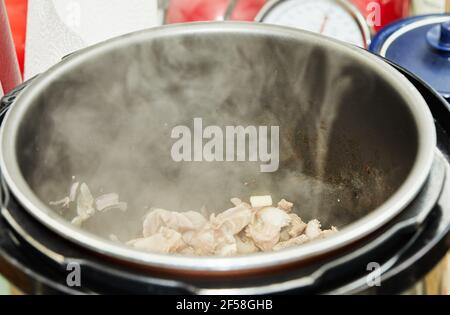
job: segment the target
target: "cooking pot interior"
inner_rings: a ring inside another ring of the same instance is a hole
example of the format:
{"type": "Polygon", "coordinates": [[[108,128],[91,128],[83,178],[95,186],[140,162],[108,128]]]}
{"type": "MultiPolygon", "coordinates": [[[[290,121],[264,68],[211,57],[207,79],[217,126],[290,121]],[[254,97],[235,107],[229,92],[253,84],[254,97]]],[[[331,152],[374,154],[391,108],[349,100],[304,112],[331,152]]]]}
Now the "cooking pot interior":
{"type": "MultiPolygon", "coordinates": [[[[230,197],[239,197],[247,201],[249,196],[271,194],[274,200],[285,198],[295,203],[296,212],[305,220],[317,218],[326,226],[335,225],[340,228],[368,214],[393,194],[406,178],[414,163],[418,149],[416,126],[404,100],[379,70],[369,64],[357,53],[311,36],[300,36],[296,39],[259,33],[210,31],[201,33],[183,32],[175,35],[151,37],[142,35],[128,38],[93,53],[69,57],[64,68],[40,93],[24,117],[17,140],[17,151],[21,171],[32,189],[45,203],[65,197],[72,182],[79,181],[87,183],[94,195],[116,191],[122,200],[128,202],[128,212],[112,211],[93,216],[85,225],[85,229],[104,236],[113,233],[125,240],[135,237],[140,233],[142,218],[151,206],[179,211],[198,210],[204,206],[211,212],[220,212],[230,207],[230,197]],[[276,172],[262,173],[260,169],[261,162],[175,162],[170,153],[175,140],[170,136],[174,127],[182,124],[193,130],[193,118],[201,118],[204,126],[279,126],[279,167],[276,172]]],[[[70,219],[76,215],[70,211],[57,214],[70,219]]]]}

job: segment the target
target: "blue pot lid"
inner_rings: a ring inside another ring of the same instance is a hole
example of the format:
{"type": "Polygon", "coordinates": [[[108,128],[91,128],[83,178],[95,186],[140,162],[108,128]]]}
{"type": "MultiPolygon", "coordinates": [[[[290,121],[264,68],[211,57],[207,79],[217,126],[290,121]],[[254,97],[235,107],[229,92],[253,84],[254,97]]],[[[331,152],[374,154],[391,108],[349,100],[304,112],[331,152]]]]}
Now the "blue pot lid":
{"type": "Polygon", "coordinates": [[[369,49],[403,67],[416,75],[426,82],[441,94],[448,100],[450,100],[450,14],[440,14],[414,17],[399,21],[383,29],[374,39],[369,49]]]}

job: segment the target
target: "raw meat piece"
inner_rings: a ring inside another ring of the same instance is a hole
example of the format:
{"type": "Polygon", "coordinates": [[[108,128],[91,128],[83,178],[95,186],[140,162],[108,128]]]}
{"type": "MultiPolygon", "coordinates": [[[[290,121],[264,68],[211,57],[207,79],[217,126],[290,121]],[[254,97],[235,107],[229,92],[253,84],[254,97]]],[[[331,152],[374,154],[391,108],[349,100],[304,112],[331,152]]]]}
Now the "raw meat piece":
{"type": "Polygon", "coordinates": [[[284,211],[277,208],[269,207],[260,210],[256,213],[256,217],[254,221],[248,226],[246,231],[246,235],[254,241],[255,245],[263,251],[268,251],[272,250],[275,245],[279,242],[280,238],[281,229],[286,226],[290,224],[291,219],[288,214],[284,211]]]}
{"type": "Polygon", "coordinates": [[[95,213],[94,204],[94,199],[87,185],[84,183],[81,184],[79,193],[77,199],[77,215],[72,221],[73,224],[79,226],[85,221],[89,219],[95,213]]]}
{"type": "Polygon", "coordinates": [[[259,250],[252,240],[248,238],[244,235],[245,236],[236,236],[236,240],[237,252],[240,255],[250,254],[257,253],[259,250]]]}
{"type": "Polygon", "coordinates": [[[321,227],[321,223],[317,220],[313,220],[309,221],[305,230],[305,235],[312,240],[320,236],[322,232],[321,227]]]}
{"type": "Polygon", "coordinates": [[[292,212],[294,204],[285,200],[286,199],[282,199],[278,204],[278,208],[283,210],[289,213],[292,212]]]}
{"type": "Polygon", "coordinates": [[[117,204],[111,205],[107,207],[102,210],[103,212],[115,209],[124,212],[127,210],[128,206],[126,202],[118,202],[117,204]]]}
{"type": "MultiPolygon", "coordinates": [[[[252,196],[249,204],[238,198],[230,199],[234,207],[217,214],[209,214],[205,206],[199,211],[177,212],[160,209],[153,209],[144,217],[142,237],[128,242],[129,246],[142,251],[160,253],[171,253],[194,256],[230,256],[251,254],[263,251],[277,251],[329,237],[338,232],[337,227],[332,227],[328,230],[321,230],[321,223],[317,220],[311,220],[306,224],[297,214],[293,212],[294,204],[284,199],[277,203],[277,207],[272,207],[272,196],[252,196]]],[[[73,224],[79,226],[98,211],[103,212],[112,209],[127,210],[127,203],[119,201],[119,196],[115,193],[104,194],[94,199],[86,183],[75,182],[70,189],[69,196],[57,201],[51,201],[50,205],[69,209],[71,203],[76,201],[77,216],[72,220],[73,224]]],[[[115,234],[110,234],[110,240],[120,243],[115,234]]]]}
{"type": "Polygon", "coordinates": [[[176,231],[168,228],[162,227],[159,232],[151,236],[144,238],[133,240],[127,243],[129,245],[136,249],[149,252],[166,253],[175,253],[180,250],[184,249],[186,246],[182,238],[182,235],[176,231]]]}
{"type": "Polygon", "coordinates": [[[301,235],[299,236],[291,239],[287,241],[281,242],[274,246],[273,249],[274,251],[278,251],[284,249],[295,246],[302,245],[310,241],[310,239],[305,235],[301,235]]]}
{"type": "Polygon", "coordinates": [[[127,209],[127,203],[118,201],[120,200],[118,194],[114,193],[108,193],[110,194],[105,194],[100,196],[95,199],[95,205],[97,210],[100,211],[107,211],[115,209],[125,212],[127,209]]]}
{"type": "Polygon", "coordinates": [[[241,199],[237,198],[233,198],[230,200],[233,205],[237,206],[243,203],[241,199]]]}
{"type": "Polygon", "coordinates": [[[69,192],[69,196],[67,196],[60,200],[56,201],[51,201],[48,203],[52,206],[59,206],[63,208],[69,208],[70,204],[70,203],[75,201],[79,184],[79,182],[75,182],[71,187],[69,192]]]}
{"type": "Polygon", "coordinates": [[[119,203],[119,198],[118,194],[114,193],[108,193],[110,194],[105,194],[98,197],[95,200],[96,209],[99,211],[101,211],[107,208],[115,205],[119,203]]]}
{"type": "Polygon", "coordinates": [[[235,207],[225,211],[217,215],[217,216],[213,214],[210,219],[211,224],[213,228],[217,229],[221,229],[225,231],[233,236],[241,232],[251,221],[254,213],[251,208],[243,203],[241,203],[235,207]]]}
{"type": "Polygon", "coordinates": [[[79,185],[79,182],[74,182],[76,183],[73,183],[70,189],[69,194],[69,199],[72,203],[73,202],[77,199],[76,198],[79,185]]]}
{"type": "Polygon", "coordinates": [[[207,221],[200,213],[191,211],[183,213],[175,212],[168,211],[163,209],[155,209],[146,216],[143,225],[143,233],[144,237],[147,237],[157,233],[161,227],[167,227],[172,229],[178,232],[183,233],[190,230],[197,230],[201,228],[205,225],[207,221]]]}
{"type": "Polygon", "coordinates": [[[198,231],[190,231],[183,234],[183,239],[185,243],[192,247],[197,255],[211,255],[215,253],[216,244],[215,231],[211,227],[207,226],[198,231]]]}
{"type": "Polygon", "coordinates": [[[289,230],[288,232],[290,237],[296,237],[302,234],[305,230],[307,226],[308,225],[304,222],[302,220],[297,214],[291,213],[293,214],[289,214],[290,219],[291,217],[291,222],[289,226],[289,230]]]}
{"type": "Polygon", "coordinates": [[[216,246],[214,254],[220,256],[233,256],[237,255],[238,251],[235,237],[232,234],[218,230],[215,234],[215,238],[216,246]]]}
{"type": "Polygon", "coordinates": [[[68,208],[70,204],[70,200],[69,197],[66,197],[62,199],[57,201],[51,201],[48,203],[52,206],[59,206],[63,208],[68,208]]]}
{"type": "Polygon", "coordinates": [[[322,238],[327,238],[338,232],[338,229],[336,227],[332,226],[331,229],[327,230],[323,230],[320,235],[319,238],[324,239],[322,238]]]}
{"type": "Polygon", "coordinates": [[[294,213],[290,213],[289,215],[291,219],[291,221],[289,225],[283,228],[281,232],[280,241],[286,241],[294,237],[294,238],[304,233],[305,230],[307,226],[307,224],[303,222],[299,216],[294,213]]]}
{"type": "Polygon", "coordinates": [[[77,214],[82,217],[91,216],[94,212],[94,199],[88,187],[84,182],[80,187],[80,192],[77,198],[77,214]]]}

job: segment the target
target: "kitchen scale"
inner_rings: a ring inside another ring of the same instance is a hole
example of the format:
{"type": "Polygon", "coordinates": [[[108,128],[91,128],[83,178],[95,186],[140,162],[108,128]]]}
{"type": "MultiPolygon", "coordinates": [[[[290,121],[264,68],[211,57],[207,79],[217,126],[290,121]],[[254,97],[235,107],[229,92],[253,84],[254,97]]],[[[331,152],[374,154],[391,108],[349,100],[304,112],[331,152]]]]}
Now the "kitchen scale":
{"type": "Polygon", "coordinates": [[[371,29],[361,12],[350,2],[343,0],[273,0],[266,3],[255,19],[259,22],[279,25],[297,28],[318,33],[361,47],[366,48],[369,46],[371,38],[371,29]]]}

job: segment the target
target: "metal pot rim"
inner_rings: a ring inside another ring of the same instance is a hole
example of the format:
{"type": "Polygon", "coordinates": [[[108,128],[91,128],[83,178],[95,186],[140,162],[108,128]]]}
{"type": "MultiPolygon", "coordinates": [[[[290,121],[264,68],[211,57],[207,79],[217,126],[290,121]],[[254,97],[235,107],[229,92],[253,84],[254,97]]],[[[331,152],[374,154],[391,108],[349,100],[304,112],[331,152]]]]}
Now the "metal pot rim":
{"type": "Polygon", "coordinates": [[[16,103],[7,113],[0,132],[0,169],[9,188],[22,206],[39,221],[62,237],[98,253],[121,260],[151,267],[162,268],[168,270],[210,272],[218,272],[256,270],[292,263],[319,256],[353,243],[374,232],[396,216],[410,203],[419,192],[430,172],[436,146],[436,133],[433,117],[423,97],[403,75],[375,56],[362,49],[341,43],[312,33],[285,27],[241,22],[210,22],[165,26],[124,35],[84,49],[63,60],[40,76],[17,98],[16,103]],[[201,33],[243,33],[282,37],[291,39],[302,38],[315,42],[322,42],[357,58],[364,58],[366,64],[386,78],[399,92],[408,104],[418,130],[418,153],[413,167],[408,177],[398,190],[383,204],[364,217],[345,227],[333,237],[277,252],[260,253],[251,255],[234,257],[194,257],[157,254],[140,252],[94,235],[75,227],[70,223],[57,215],[34,194],[22,175],[17,161],[16,150],[16,141],[21,119],[36,96],[54,79],[91,56],[109,50],[145,40],[192,32],[201,33]]]}

